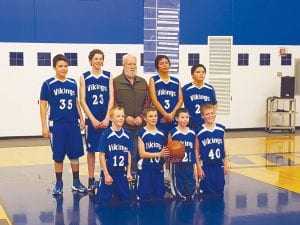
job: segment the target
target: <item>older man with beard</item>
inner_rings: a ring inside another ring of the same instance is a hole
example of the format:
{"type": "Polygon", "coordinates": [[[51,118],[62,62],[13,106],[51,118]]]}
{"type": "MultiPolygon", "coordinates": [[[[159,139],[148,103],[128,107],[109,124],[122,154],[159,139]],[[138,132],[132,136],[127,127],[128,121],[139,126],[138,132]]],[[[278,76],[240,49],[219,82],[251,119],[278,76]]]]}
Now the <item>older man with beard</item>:
{"type": "Polygon", "coordinates": [[[142,115],[144,108],[150,107],[150,100],[148,90],[148,85],[145,79],[141,77],[136,75],[137,71],[137,60],[135,56],[130,54],[123,55],[123,72],[119,76],[115,77],[113,81],[114,85],[114,92],[115,104],[124,108],[125,112],[125,122],[123,127],[130,130],[131,136],[131,140],[133,141],[132,160],[132,170],[134,175],[136,173],[137,165],[137,138],[136,133],[140,128],[144,126],[144,121],[142,115]]]}

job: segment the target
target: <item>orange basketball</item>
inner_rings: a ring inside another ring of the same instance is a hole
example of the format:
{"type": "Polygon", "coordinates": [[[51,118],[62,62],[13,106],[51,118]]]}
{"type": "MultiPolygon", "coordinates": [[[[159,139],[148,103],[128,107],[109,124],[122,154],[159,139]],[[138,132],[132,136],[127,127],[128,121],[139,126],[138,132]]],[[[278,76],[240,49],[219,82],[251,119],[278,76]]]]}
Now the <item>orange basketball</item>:
{"type": "Polygon", "coordinates": [[[177,140],[172,140],[174,141],[170,141],[167,145],[168,150],[170,154],[167,158],[169,161],[174,162],[181,162],[185,155],[185,146],[181,142],[177,140]]]}

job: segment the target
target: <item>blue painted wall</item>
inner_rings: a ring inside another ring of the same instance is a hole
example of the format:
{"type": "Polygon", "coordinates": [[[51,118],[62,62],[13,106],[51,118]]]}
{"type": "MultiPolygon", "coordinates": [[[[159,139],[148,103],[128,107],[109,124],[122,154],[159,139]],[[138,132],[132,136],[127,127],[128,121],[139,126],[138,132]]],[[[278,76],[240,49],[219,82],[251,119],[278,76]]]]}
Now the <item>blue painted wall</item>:
{"type": "MultiPolygon", "coordinates": [[[[9,42],[76,43],[130,44],[143,44],[143,0],[0,0],[0,42],[9,42]]],[[[256,45],[277,44],[285,44],[300,45],[300,39],[300,4],[300,0],[185,0],[181,0],[180,44],[206,44],[208,35],[234,35],[234,44],[252,44],[256,45]]]]}

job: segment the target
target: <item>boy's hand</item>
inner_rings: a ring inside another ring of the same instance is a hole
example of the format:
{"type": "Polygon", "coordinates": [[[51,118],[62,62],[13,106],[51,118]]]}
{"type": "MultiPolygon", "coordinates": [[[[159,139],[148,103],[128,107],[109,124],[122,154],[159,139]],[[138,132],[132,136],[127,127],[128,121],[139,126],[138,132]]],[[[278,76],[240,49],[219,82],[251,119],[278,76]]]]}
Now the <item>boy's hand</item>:
{"type": "Polygon", "coordinates": [[[49,138],[50,137],[50,133],[48,128],[43,128],[42,131],[42,136],[45,138],[49,138]]]}
{"type": "Polygon", "coordinates": [[[107,128],[109,125],[109,118],[105,118],[103,121],[99,122],[99,128],[107,128]]]}
{"type": "Polygon", "coordinates": [[[168,157],[170,154],[166,146],[160,151],[160,157],[168,157]]]}
{"type": "Polygon", "coordinates": [[[224,163],[224,175],[226,175],[229,171],[229,167],[227,163],[224,163]]]}
{"type": "Polygon", "coordinates": [[[100,128],[100,120],[99,122],[96,118],[95,120],[91,120],[92,124],[95,129],[100,128]]]}
{"type": "Polygon", "coordinates": [[[110,185],[114,182],[113,181],[112,177],[108,174],[109,175],[105,175],[105,183],[106,185],[110,185]]]}
{"type": "Polygon", "coordinates": [[[205,175],[204,171],[203,171],[202,167],[198,167],[197,169],[198,177],[202,179],[204,179],[205,175]]]}
{"type": "Polygon", "coordinates": [[[85,123],[83,119],[80,119],[80,124],[79,122],[81,132],[83,129],[84,131],[85,125],[85,123]]]}
{"type": "Polygon", "coordinates": [[[133,178],[131,174],[132,173],[127,173],[127,178],[128,182],[130,182],[134,179],[133,178]]]}
{"type": "Polygon", "coordinates": [[[198,167],[194,166],[193,176],[194,180],[196,180],[197,182],[198,177],[198,173],[197,168],[198,167]]]}

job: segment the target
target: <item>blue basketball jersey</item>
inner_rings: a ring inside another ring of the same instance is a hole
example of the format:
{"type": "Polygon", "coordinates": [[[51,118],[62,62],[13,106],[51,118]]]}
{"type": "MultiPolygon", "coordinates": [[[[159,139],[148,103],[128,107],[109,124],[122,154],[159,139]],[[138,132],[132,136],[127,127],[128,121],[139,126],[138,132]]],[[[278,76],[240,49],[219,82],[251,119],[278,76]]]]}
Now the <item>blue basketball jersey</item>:
{"type": "Polygon", "coordinates": [[[224,163],[221,161],[225,158],[224,139],[225,128],[223,125],[219,124],[215,124],[215,126],[213,130],[209,130],[203,126],[197,134],[197,135],[199,142],[200,159],[203,161],[203,164],[220,164],[224,163]]]}
{"type": "Polygon", "coordinates": [[[170,131],[170,135],[171,133],[172,140],[177,140],[181,142],[185,145],[185,151],[186,149],[185,156],[182,160],[182,163],[195,163],[195,139],[196,135],[194,130],[190,129],[186,132],[183,132],[178,129],[178,127],[176,127],[171,130],[170,131]]]}
{"type": "Polygon", "coordinates": [[[71,78],[67,78],[63,81],[57,79],[57,78],[53,77],[45,81],[42,86],[40,96],[40,100],[48,101],[50,107],[50,111],[49,120],[60,122],[71,122],[79,120],[79,116],[76,105],[76,101],[78,94],[77,85],[75,80],[71,78]]]}
{"type": "Polygon", "coordinates": [[[102,72],[98,78],[89,71],[88,71],[83,74],[83,77],[85,81],[85,86],[86,102],[90,110],[96,119],[102,121],[105,117],[108,110],[109,94],[109,90],[110,72],[106,71],[102,71],[102,72]]]}
{"type": "Polygon", "coordinates": [[[132,142],[130,138],[130,134],[128,130],[122,129],[118,131],[114,131],[110,126],[109,128],[105,129],[101,137],[100,143],[99,146],[99,151],[105,153],[106,160],[106,164],[108,168],[122,168],[128,166],[128,152],[132,150],[132,142]]]}
{"type": "MultiPolygon", "coordinates": [[[[166,147],[167,140],[166,136],[163,131],[162,131],[158,129],[154,132],[149,131],[144,127],[137,131],[138,138],[139,137],[143,140],[146,153],[147,152],[152,152],[150,153],[160,152],[165,145],[166,147]]],[[[138,169],[142,169],[143,167],[159,169],[162,169],[165,161],[163,157],[147,158],[140,158],[138,154],[138,169]]]]}
{"type": "MultiPolygon", "coordinates": [[[[163,81],[160,77],[159,75],[156,75],[151,78],[153,78],[156,92],[156,95],[159,102],[167,113],[171,113],[174,109],[179,100],[179,81],[177,78],[170,76],[170,78],[168,82],[163,81]]],[[[158,118],[160,119],[162,118],[162,114],[158,112],[158,118]]]]}
{"type": "Polygon", "coordinates": [[[213,104],[213,105],[217,104],[217,101],[215,91],[213,87],[209,84],[205,83],[202,87],[196,87],[192,82],[187,84],[182,88],[182,89],[184,101],[184,105],[187,110],[188,110],[191,117],[190,122],[191,123],[198,122],[198,124],[202,124],[204,122],[200,114],[200,109],[201,105],[206,104],[213,104]]]}

